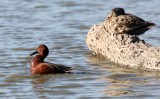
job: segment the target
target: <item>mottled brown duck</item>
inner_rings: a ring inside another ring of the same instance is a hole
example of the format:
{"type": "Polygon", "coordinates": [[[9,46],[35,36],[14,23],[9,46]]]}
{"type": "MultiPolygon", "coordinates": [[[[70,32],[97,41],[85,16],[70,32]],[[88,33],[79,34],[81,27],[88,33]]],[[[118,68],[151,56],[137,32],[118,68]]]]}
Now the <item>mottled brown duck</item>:
{"type": "Polygon", "coordinates": [[[140,35],[144,33],[152,27],[156,25],[155,24],[144,20],[134,15],[126,13],[125,12],[123,8],[116,8],[112,9],[111,13],[108,15],[105,21],[106,26],[105,24],[107,30],[112,33],[117,34],[124,34],[124,33],[132,35],[140,35]]]}

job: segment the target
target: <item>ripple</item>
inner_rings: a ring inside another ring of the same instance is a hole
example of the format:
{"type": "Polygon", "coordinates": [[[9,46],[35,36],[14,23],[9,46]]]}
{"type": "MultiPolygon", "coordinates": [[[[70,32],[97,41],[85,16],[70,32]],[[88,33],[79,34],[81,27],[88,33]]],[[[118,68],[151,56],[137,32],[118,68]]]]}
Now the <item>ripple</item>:
{"type": "Polygon", "coordinates": [[[1,90],[0,93],[1,97],[10,98],[22,98],[20,97],[29,98],[68,98],[121,98],[151,98],[149,97],[159,98],[160,75],[159,71],[149,71],[137,70],[129,68],[125,68],[106,60],[103,58],[95,56],[89,51],[85,43],[85,38],[89,30],[93,25],[104,21],[111,9],[115,7],[123,7],[130,13],[137,15],[142,18],[157,24],[158,25],[140,37],[146,41],[152,44],[159,46],[159,38],[160,18],[159,7],[160,3],[159,0],[137,1],[133,0],[129,0],[125,2],[122,0],[109,0],[107,1],[101,0],[94,2],[88,0],[82,1],[68,0],[70,1],[60,0],[5,0],[0,1],[0,25],[1,31],[0,40],[1,44],[0,53],[0,64],[1,68],[0,73],[0,86],[1,90]],[[50,55],[44,60],[49,62],[59,63],[73,67],[75,70],[69,74],[59,74],[39,75],[30,73],[30,62],[33,57],[28,56],[31,52],[36,50],[36,47],[41,44],[46,44],[50,50],[50,55]]]}

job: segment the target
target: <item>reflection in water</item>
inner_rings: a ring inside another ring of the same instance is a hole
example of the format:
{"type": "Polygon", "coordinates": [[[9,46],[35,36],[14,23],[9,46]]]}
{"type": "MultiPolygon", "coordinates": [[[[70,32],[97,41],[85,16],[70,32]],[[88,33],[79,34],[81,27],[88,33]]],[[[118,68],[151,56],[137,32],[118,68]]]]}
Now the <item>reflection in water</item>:
{"type": "Polygon", "coordinates": [[[65,74],[56,74],[40,75],[34,74],[30,77],[32,78],[30,82],[32,86],[34,93],[42,95],[39,97],[47,97],[46,93],[47,94],[52,95],[60,95],[62,94],[67,95],[74,94],[76,93],[69,90],[75,88],[80,88],[84,86],[82,85],[77,83],[67,84],[68,80],[69,82],[71,81],[65,78],[68,78],[68,76],[71,80],[70,75],[71,77],[74,73],[69,74],[65,73],[67,74],[63,73],[65,74]],[[66,81],[62,81],[60,80],[65,79],[67,80],[66,81]]]}
{"type": "Polygon", "coordinates": [[[140,0],[135,2],[135,0],[97,0],[96,2],[92,2],[89,0],[0,0],[0,45],[0,82],[0,94],[1,98],[24,98],[28,99],[33,98],[43,98],[50,99],[58,97],[63,99],[65,98],[70,99],[74,98],[83,99],[83,97],[97,97],[111,97],[118,96],[118,98],[134,96],[146,98],[156,96],[154,97],[159,97],[160,93],[160,77],[158,72],[148,72],[141,70],[135,70],[118,66],[104,60],[104,59],[86,55],[91,55],[85,43],[85,38],[89,30],[93,25],[104,21],[111,9],[115,7],[122,7],[128,11],[126,12],[131,12],[136,15],[157,24],[157,26],[146,32],[141,38],[150,43],[159,46],[159,31],[160,15],[159,10],[160,4],[159,0],[140,0]],[[45,61],[61,64],[73,67],[76,70],[70,74],[61,74],[39,75],[32,75],[30,72],[30,61],[34,58],[28,55],[40,44],[46,44],[51,50],[49,55],[45,61]]]}
{"type": "Polygon", "coordinates": [[[42,89],[37,87],[40,87],[37,85],[44,84],[45,84],[46,79],[35,78],[32,82],[31,80],[31,84],[33,85],[33,88],[38,89],[42,89]]]}
{"type": "MultiPolygon", "coordinates": [[[[39,74],[39,78],[38,76],[34,77],[32,78],[34,78],[31,82],[33,89],[34,93],[36,94],[38,98],[45,98],[48,97],[44,94],[50,91],[45,90],[42,86],[46,83],[46,78],[45,80],[42,76],[41,78],[39,74]],[[39,95],[38,96],[38,94],[39,94],[39,95]]],[[[33,76],[33,75],[32,74],[32,76],[33,76]]]]}
{"type": "Polygon", "coordinates": [[[108,95],[109,94],[111,96],[134,96],[136,94],[142,94],[148,92],[148,90],[141,90],[143,86],[147,85],[151,86],[152,85],[160,82],[160,78],[158,77],[153,78],[153,76],[160,76],[159,72],[158,71],[148,72],[150,71],[140,70],[136,70],[128,68],[121,67],[114,64],[110,62],[106,62],[106,60],[105,59],[101,57],[91,56],[87,56],[85,57],[89,60],[89,64],[92,64],[92,66],[95,66],[102,71],[103,71],[103,75],[99,76],[99,79],[106,83],[106,87],[100,90],[102,91],[108,95]],[[156,82],[152,82],[155,80],[156,80],[156,82]],[[98,66],[95,64],[99,64],[98,66]]]}
{"type": "Polygon", "coordinates": [[[118,78],[112,79],[110,79],[106,77],[105,78],[101,77],[100,79],[105,80],[110,84],[107,85],[109,86],[104,89],[101,90],[111,95],[112,96],[124,96],[128,94],[132,94],[135,92],[131,90],[129,90],[131,87],[132,83],[128,80],[118,80],[118,78]]]}

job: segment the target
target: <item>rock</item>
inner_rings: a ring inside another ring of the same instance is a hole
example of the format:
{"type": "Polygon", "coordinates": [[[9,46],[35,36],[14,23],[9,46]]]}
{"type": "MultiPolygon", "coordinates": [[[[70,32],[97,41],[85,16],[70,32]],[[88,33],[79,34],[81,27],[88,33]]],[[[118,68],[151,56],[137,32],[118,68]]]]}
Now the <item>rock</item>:
{"type": "Polygon", "coordinates": [[[120,64],[124,66],[128,66],[136,68],[142,68],[151,69],[160,70],[160,49],[159,47],[155,47],[150,45],[144,41],[139,39],[137,36],[133,35],[129,35],[124,33],[122,34],[117,34],[119,35],[110,32],[106,29],[107,25],[105,22],[94,25],[91,29],[90,29],[86,37],[86,43],[89,49],[90,50],[94,52],[95,54],[103,56],[108,60],[112,61],[112,62],[120,64]]]}

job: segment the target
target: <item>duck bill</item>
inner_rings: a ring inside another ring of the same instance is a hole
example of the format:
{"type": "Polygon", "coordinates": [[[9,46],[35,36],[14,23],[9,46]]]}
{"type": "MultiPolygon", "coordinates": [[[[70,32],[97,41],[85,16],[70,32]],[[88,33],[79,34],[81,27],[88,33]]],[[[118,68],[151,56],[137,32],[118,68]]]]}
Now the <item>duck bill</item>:
{"type": "Polygon", "coordinates": [[[31,52],[30,56],[34,56],[32,55],[39,53],[36,51],[32,53],[31,52]]]}

